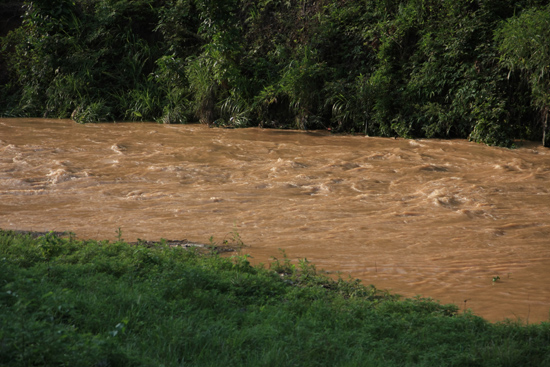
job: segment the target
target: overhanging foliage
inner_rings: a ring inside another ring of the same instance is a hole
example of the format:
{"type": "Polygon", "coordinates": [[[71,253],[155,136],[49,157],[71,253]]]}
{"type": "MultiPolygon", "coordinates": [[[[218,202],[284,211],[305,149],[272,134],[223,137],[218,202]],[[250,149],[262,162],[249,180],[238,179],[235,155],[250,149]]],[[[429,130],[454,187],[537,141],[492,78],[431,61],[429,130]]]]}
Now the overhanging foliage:
{"type": "Polygon", "coordinates": [[[514,139],[540,139],[550,96],[547,77],[550,60],[545,43],[547,29],[539,24],[548,12],[548,1],[538,0],[473,1],[389,0],[362,1],[232,0],[50,0],[25,2],[23,24],[2,39],[3,61],[9,69],[9,78],[0,86],[1,114],[5,116],[70,117],[79,122],[119,120],[155,120],[166,123],[182,123],[195,120],[215,125],[282,127],[309,129],[329,128],[333,131],[366,133],[370,135],[414,137],[466,138],[490,144],[510,146],[514,139]],[[520,41],[539,37],[542,43],[520,41]],[[510,73],[510,69],[524,70],[524,73],[510,73]],[[514,50],[516,43],[525,46],[514,50]]]}

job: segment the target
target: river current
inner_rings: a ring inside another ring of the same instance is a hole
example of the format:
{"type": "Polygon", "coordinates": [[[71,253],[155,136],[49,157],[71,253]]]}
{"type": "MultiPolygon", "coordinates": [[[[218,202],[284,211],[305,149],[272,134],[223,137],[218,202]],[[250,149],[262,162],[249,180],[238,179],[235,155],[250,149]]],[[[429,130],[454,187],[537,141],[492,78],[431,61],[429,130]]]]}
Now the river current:
{"type": "Polygon", "coordinates": [[[320,268],[355,278],[409,298],[418,295],[457,305],[495,322],[507,318],[533,323],[550,319],[550,151],[535,142],[520,142],[517,149],[494,148],[461,140],[412,140],[332,135],[328,132],[249,129],[220,129],[197,125],[164,125],[149,123],[77,124],[69,120],[33,119],[0,119],[0,229],[73,231],[81,239],[115,239],[120,226],[124,240],[186,239],[197,242],[222,241],[237,232],[247,246],[243,250],[254,263],[269,263],[271,256],[281,257],[280,248],[292,259],[306,258],[320,268]]]}

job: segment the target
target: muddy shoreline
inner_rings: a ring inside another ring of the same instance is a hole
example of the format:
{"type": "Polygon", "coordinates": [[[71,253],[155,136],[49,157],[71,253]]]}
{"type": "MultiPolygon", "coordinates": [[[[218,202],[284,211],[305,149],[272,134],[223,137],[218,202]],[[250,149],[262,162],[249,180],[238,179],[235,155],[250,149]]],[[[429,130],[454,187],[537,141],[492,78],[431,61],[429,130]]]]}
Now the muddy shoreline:
{"type": "MultiPolygon", "coordinates": [[[[163,246],[189,248],[197,248],[222,253],[238,251],[236,248],[226,244],[221,245],[215,244],[208,244],[193,242],[186,239],[178,240],[168,240],[162,239],[159,241],[151,241],[138,239],[140,240],[132,242],[123,241],[131,245],[139,245],[152,248],[153,247],[163,246]]],[[[27,235],[33,238],[43,237],[49,235],[53,235],[57,237],[73,237],[78,238],[72,231],[43,231],[21,230],[5,230],[0,228],[0,233],[12,233],[18,235],[27,235]]],[[[82,241],[89,241],[87,240],[78,239],[82,241]]]]}

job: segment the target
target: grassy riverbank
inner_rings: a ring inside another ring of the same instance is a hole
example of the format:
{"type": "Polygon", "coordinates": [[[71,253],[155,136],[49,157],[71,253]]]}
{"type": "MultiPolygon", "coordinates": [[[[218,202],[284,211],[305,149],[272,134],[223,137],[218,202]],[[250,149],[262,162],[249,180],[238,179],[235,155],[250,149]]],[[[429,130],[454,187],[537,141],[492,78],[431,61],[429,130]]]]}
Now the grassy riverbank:
{"type": "Polygon", "coordinates": [[[285,258],[273,260],[270,269],[250,266],[246,256],[220,257],[216,253],[159,244],[146,246],[115,242],[81,241],[49,234],[37,238],[0,230],[0,365],[21,366],[220,366],[333,366],[550,366],[550,323],[525,326],[513,322],[493,324],[471,314],[459,312],[455,305],[443,305],[424,299],[404,300],[355,281],[333,280],[320,273],[307,260],[295,265],[285,258]]]}

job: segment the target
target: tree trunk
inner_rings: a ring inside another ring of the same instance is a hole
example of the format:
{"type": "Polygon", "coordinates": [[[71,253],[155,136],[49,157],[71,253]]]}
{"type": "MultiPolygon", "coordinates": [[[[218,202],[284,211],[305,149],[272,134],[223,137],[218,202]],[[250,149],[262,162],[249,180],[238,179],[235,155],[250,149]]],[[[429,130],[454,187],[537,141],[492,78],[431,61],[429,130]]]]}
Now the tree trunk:
{"type": "Polygon", "coordinates": [[[544,116],[543,119],[543,132],[542,143],[543,147],[547,147],[548,146],[546,137],[548,128],[548,121],[549,107],[546,107],[543,111],[544,116]]]}
{"type": "Polygon", "coordinates": [[[365,121],[364,132],[365,136],[368,136],[368,117],[369,117],[367,112],[364,113],[365,117],[365,121]]]}

